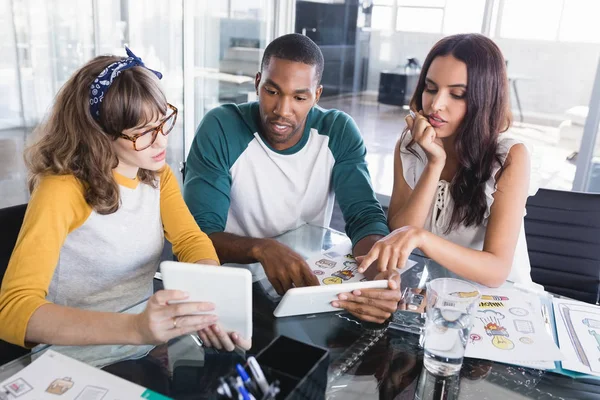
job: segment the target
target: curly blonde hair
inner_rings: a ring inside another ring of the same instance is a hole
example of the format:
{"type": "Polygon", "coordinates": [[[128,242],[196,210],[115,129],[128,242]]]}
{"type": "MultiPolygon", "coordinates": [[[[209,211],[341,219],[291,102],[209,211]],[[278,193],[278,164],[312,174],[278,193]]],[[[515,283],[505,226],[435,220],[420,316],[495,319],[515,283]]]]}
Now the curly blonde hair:
{"type": "MultiPolygon", "coordinates": [[[[98,214],[111,214],[118,210],[120,203],[120,191],[113,175],[113,169],[117,167],[118,160],[111,144],[125,130],[144,125],[164,115],[167,109],[167,100],[159,85],[158,79],[153,73],[142,67],[136,67],[123,71],[113,82],[107,91],[100,109],[100,122],[94,121],[89,108],[89,89],[95,78],[109,65],[124,58],[115,56],[100,56],[93,59],[77,71],[61,88],[49,115],[45,121],[36,128],[35,133],[40,139],[25,151],[25,161],[30,171],[29,182],[29,190],[33,191],[44,175],[73,175],[83,184],[85,191],[85,200],[98,214]]],[[[156,172],[139,168],[138,179],[143,183],[157,187],[156,172]]]]}

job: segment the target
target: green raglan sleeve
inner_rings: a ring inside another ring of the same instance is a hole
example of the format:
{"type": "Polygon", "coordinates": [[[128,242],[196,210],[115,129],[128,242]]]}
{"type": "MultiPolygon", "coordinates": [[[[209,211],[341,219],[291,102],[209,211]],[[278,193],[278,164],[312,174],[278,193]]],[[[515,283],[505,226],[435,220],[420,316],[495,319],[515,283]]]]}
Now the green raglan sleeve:
{"type": "Polygon", "coordinates": [[[207,113],[198,127],[186,162],[184,186],[184,199],[195,220],[203,232],[209,235],[215,232],[221,232],[225,229],[230,202],[231,177],[229,159],[229,151],[224,128],[222,122],[223,113],[218,108],[207,113]]]}
{"type": "Polygon", "coordinates": [[[332,175],[332,182],[336,197],[346,222],[345,230],[347,235],[351,238],[353,246],[363,238],[369,235],[385,235],[389,234],[386,218],[381,206],[377,200],[373,189],[366,161],[366,149],[357,125],[351,117],[344,113],[340,113],[333,124],[329,145],[335,160],[332,175]]]}

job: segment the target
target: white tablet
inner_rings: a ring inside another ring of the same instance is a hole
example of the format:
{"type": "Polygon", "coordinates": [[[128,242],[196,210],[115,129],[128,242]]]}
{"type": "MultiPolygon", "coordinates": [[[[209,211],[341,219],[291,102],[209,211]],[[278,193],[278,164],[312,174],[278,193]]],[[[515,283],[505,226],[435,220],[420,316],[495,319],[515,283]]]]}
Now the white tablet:
{"type": "Polygon", "coordinates": [[[191,295],[187,301],[205,301],[215,304],[215,310],[206,313],[218,315],[220,325],[227,331],[234,331],[247,340],[252,337],[252,275],[248,270],[221,266],[214,266],[168,261],[164,261],[159,264],[165,289],[186,291],[191,295]]]}
{"type": "Polygon", "coordinates": [[[338,300],[337,295],[359,289],[388,288],[388,280],[376,280],[372,281],[338,284],[293,288],[288,290],[277,307],[274,312],[274,317],[281,317],[319,313],[337,311],[342,310],[331,305],[332,301],[338,300]]]}

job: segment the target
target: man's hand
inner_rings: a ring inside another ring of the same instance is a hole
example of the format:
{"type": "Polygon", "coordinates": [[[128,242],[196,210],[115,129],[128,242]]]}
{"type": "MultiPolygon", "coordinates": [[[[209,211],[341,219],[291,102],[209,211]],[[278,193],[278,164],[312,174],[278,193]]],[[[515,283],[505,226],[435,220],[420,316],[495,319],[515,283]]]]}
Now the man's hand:
{"type": "Polygon", "coordinates": [[[256,252],[256,259],[261,263],[268,278],[278,294],[282,295],[289,289],[293,287],[314,286],[318,286],[319,282],[302,256],[301,256],[288,247],[273,239],[264,239],[256,252]]]}
{"type": "Polygon", "coordinates": [[[384,323],[397,310],[398,304],[401,299],[400,284],[400,274],[394,269],[381,272],[375,276],[374,280],[388,279],[388,289],[369,289],[355,290],[351,293],[342,293],[338,295],[338,301],[331,302],[333,306],[345,309],[353,315],[362,320],[377,323],[384,323]]]}

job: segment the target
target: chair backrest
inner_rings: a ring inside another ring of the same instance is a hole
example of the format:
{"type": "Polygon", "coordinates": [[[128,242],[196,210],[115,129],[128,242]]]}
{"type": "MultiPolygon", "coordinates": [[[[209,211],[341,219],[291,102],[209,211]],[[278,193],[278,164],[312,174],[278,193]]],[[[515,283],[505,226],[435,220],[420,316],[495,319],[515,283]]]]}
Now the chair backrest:
{"type": "Polygon", "coordinates": [[[0,210],[0,279],[3,277],[17,239],[24,217],[27,206],[27,204],[24,204],[1,209],[0,210]]]}
{"type": "MultiPolygon", "coordinates": [[[[22,224],[27,206],[26,204],[0,209],[0,283],[4,276],[22,224]]],[[[0,365],[4,364],[29,352],[28,350],[8,343],[0,340],[0,365]]]]}
{"type": "Polygon", "coordinates": [[[531,274],[533,281],[544,286],[548,291],[590,303],[598,304],[600,292],[600,194],[540,189],[536,195],[528,199],[525,221],[525,230],[531,265],[531,274]]]}

